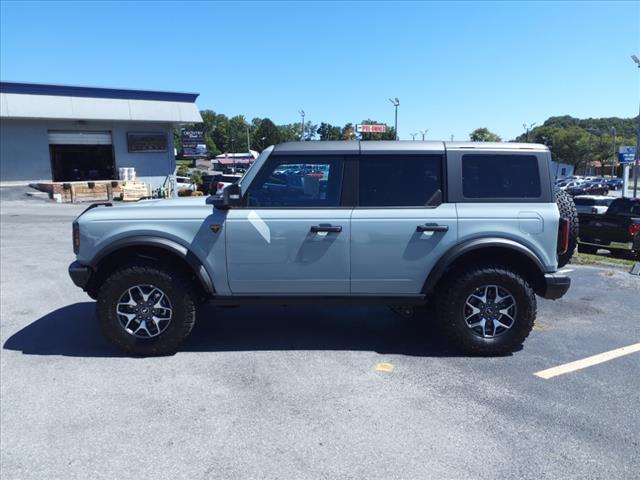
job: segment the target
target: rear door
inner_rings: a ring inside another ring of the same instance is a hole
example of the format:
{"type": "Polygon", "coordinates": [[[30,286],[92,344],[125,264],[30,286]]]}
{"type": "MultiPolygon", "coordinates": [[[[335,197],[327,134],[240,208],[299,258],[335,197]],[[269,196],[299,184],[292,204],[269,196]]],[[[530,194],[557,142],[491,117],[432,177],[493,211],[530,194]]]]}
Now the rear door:
{"type": "Polygon", "coordinates": [[[423,150],[387,151],[377,142],[361,142],[361,157],[358,163],[358,203],[351,216],[351,294],[404,296],[420,294],[426,277],[436,262],[457,241],[457,219],[455,205],[445,202],[443,178],[444,166],[444,149],[442,144],[434,144],[430,150],[423,150]]]}
{"type": "Polygon", "coordinates": [[[298,156],[272,154],[244,193],[246,208],[230,208],[226,221],[227,261],[229,286],[233,294],[263,295],[268,294],[346,295],[349,291],[349,247],[351,207],[342,207],[342,187],[346,161],[343,155],[315,153],[298,156]]]}

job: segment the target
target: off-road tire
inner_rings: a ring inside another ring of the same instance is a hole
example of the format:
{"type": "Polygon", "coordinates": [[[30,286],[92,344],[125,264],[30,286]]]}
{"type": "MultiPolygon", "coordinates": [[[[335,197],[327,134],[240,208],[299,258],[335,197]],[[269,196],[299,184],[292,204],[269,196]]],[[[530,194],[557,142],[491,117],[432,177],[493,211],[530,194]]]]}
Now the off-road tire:
{"type": "Polygon", "coordinates": [[[506,265],[497,264],[473,265],[451,272],[438,287],[436,291],[436,317],[442,332],[449,341],[462,352],[474,355],[504,355],[512,352],[523,343],[533,327],[537,311],[537,304],[534,291],[521,275],[506,265]],[[464,321],[464,306],[469,295],[476,289],[485,285],[496,285],[509,291],[515,299],[517,310],[513,324],[510,329],[501,335],[490,338],[484,338],[475,333],[464,321]]]}
{"type": "Polygon", "coordinates": [[[185,272],[155,262],[139,259],[115,269],[104,281],[100,287],[97,297],[96,310],[98,322],[104,336],[128,354],[140,356],[156,356],[173,354],[187,337],[195,324],[198,298],[192,281],[185,272]],[[128,288],[142,284],[148,284],[156,286],[162,290],[170,300],[172,308],[171,321],[164,331],[154,338],[139,338],[127,332],[122,326],[116,313],[116,306],[121,296],[128,288]]]}
{"type": "Polygon", "coordinates": [[[579,243],[578,244],[577,248],[579,253],[590,254],[596,254],[598,249],[597,247],[592,246],[579,243]]]}
{"type": "Polygon", "coordinates": [[[566,252],[558,255],[558,268],[564,267],[569,262],[573,255],[576,247],[579,231],[579,222],[577,210],[574,202],[571,196],[564,191],[556,187],[555,190],[555,198],[561,218],[565,218],[569,220],[569,237],[568,248],[566,252]]]}

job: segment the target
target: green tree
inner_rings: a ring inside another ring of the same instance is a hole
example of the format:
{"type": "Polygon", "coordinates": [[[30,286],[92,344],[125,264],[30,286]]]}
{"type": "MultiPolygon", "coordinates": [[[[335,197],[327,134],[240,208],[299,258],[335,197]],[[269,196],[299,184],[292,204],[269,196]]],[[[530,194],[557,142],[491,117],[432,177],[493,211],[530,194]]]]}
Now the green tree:
{"type": "Polygon", "coordinates": [[[342,140],[342,132],[340,126],[334,126],[328,123],[322,122],[318,128],[317,131],[321,141],[336,140],[342,140]]]}
{"type": "Polygon", "coordinates": [[[470,140],[476,142],[501,142],[502,140],[498,135],[492,132],[483,126],[482,128],[478,128],[471,132],[469,136],[470,140]]]}
{"type": "Polygon", "coordinates": [[[269,118],[263,118],[256,132],[256,136],[260,139],[262,143],[265,147],[271,145],[277,144],[282,142],[281,131],[269,118]]]}
{"type": "Polygon", "coordinates": [[[347,123],[342,129],[341,134],[342,140],[353,140],[357,139],[357,134],[356,134],[354,125],[351,123],[347,123]]]}

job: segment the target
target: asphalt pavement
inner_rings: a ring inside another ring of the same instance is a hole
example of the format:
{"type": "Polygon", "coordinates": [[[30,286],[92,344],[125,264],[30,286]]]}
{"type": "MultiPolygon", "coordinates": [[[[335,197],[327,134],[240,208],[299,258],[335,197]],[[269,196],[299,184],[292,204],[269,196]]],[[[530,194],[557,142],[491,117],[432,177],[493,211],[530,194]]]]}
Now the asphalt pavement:
{"type": "Polygon", "coordinates": [[[199,324],[180,353],[164,358],[128,358],[110,346],[97,331],[93,301],[73,285],[65,270],[73,259],[70,221],[87,205],[60,205],[1,193],[0,267],[0,422],[0,476],[4,479],[255,479],[483,479],[636,478],[640,469],[640,352],[545,380],[534,375],[537,371],[640,342],[640,278],[620,269],[567,266],[574,285],[565,298],[555,301],[539,300],[539,321],[522,349],[509,356],[494,358],[462,357],[441,342],[428,317],[420,321],[402,319],[385,307],[278,307],[202,308],[199,324]]]}

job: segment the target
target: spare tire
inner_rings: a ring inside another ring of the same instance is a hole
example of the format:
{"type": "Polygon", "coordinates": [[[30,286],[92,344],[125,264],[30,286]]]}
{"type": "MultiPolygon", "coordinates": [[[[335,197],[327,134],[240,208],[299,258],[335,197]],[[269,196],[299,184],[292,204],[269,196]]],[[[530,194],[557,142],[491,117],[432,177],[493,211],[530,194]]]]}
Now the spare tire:
{"type": "Polygon", "coordinates": [[[559,209],[560,217],[569,220],[569,237],[568,248],[566,252],[558,255],[558,269],[566,265],[572,257],[577,244],[579,224],[577,210],[571,196],[564,191],[556,187],[555,190],[555,195],[556,203],[559,209]]]}

